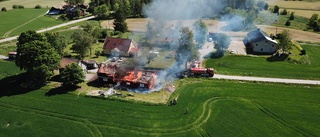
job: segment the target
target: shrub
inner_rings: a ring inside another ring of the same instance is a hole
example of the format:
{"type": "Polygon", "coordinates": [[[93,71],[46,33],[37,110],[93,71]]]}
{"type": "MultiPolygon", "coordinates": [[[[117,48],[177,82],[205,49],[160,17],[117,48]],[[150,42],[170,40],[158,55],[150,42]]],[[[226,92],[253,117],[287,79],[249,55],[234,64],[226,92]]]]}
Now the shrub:
{"type": "Polygon", "coordinates": [[[63,20],[64,21],[68,19],[66,15],[67,14],[63,14],[58,17],[59,20],[63,20]]]}
{"type": "Polygon", "coordinates": [[[285,9],[279,14],[283,15],[287,15],[288,13],[286,9],[285,9]]]}
{"type": "Polygon", "coordinates": [[[306,49],[305,51],[304,49],[300,51],[301,53],[301,55],[306,55],[306,49]]]}
{"type": "Polygon", "coordinates": [[[42,8],[41,5],[37,5],[36,4],[35,9],[41,9],[42,8]]]}
{"type": "Polygon", "coordinates": [[[14,9],[18,9],[19,8],[18,5],[15,4],[11,7],[14,9]]]}
{"type": "Polygon", "coordinates": [[[19,10],[20,9],[24,9],[24,6],[20,5],[18,5],[19,10]]]}
{"type": "Polygon", "coordinates": [[[4,7],[0,10],[6,12],[8,10],[4,7]]]}
{"type": "Polygon", "coordinates": [[[291,24],[291,23],[288,19],[287,22],[286,21],[285,26],[290,26],[291,24]]]}
{"type": "Polygon", "coordinates": [[[291,12],[290,15],[289,20],[294,20],[294,12],[291,12]]]}
{"type": "Polygon", "coordinates": [[[108,35],[109,37],[108,32],[106,29],[104,29],[102,30],[101,31],[101,38],[106,38],[108,35]]]}
{"type": "Polygon", "coordinates": [[[99,57],[101,55],[101,51],[100,50],[96,50],[95,53],[96,57],[99,57]]]}

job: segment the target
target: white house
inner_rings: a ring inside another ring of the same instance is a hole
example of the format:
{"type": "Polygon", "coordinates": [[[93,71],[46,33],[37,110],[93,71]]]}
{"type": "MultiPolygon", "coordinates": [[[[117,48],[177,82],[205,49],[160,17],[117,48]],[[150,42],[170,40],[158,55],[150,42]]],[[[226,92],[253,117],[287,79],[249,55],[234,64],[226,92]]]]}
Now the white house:
{"type": "Polygon", "coordinates": [[[257,29],[253,31],[248,33],[247,36],[248,41],[251,46],[253,50],[253,52],[260,53],[269,53],[271,54],[276,52],[277,50],[278,42],[269,37],[268,35],[263,32],[259,29],[257,29]]]}

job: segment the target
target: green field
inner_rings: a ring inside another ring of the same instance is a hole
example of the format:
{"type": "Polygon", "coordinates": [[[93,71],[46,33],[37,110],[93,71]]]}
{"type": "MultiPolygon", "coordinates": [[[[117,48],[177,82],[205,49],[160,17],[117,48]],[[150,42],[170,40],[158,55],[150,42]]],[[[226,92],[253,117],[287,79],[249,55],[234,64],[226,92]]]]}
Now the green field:
{"type": "Polygon", "coordinates": [[[29,30],[37,30],[44,29],[48,27],[63,23],[63,21],[59,21],[55,19],[45,16],[44,15],[48,9],[18,9],[16,10],[11,10],[7,12],[0,12],[0,18],[3,19],[0,23],[0,26],[7,26],[5,27],[0,27],[0,38],[4,38],[6,37],[18,35],[22,32],[29,30]]]}
{"type": "Polygon", "coordinates": [[[215,68],[216,72],[220,74],[237,75],[253,76],[274,77],[286,78],[307,79],[320,79],[320,72],[319,74],[320,66],[320,47],[318,46],[303,45],[302,47],[306,50],[308,57],[312,64],[295,64],[288,61],[268,61],[268,56],[239,56],[233,55],[220,58],[216,59],[208,59],[205,66],[215,68]]]}
{"type": "MultiPolygon", "coordinates": [[[[179,80],[179,85],[177,90],[173,93],[172,98],[178,97],[178,104],[174,106],[161,105],[157,105],[100,99],[73,95],[74,94],[60,94],[52,96],[45,95],[50,89],[50,85],[37,90],[13,95],[7,94],[2,94],[13,89],[4,83],[14,83],[14,81],[8,82],[3,82],[18,76],[11,76],[0,80],[1,89],[0,104],[1,111],[0,116],[0,136],[320,136],[320,126],[318,123],[320,115],[320,95],[318,86],[301,86],[259,83],[242,82],[207,79],[185,79],[179,80]],[[189,108],[186,114],[186,108],[189,108]]],[[[13,63],[0,61],[1,66],[8,66],[5,68],[0,67],[0,72],[4,72],[11,67],[7,75],[13,75],[17,73],[13,63]]]]}
{"type": "Polygon", "coordinates": [[[9,10],[11,10],[13,5],[15,4],[17,5],[21,5],[25,7],[26,8],[33,8],[37,5],[41,5],[44,8],[51,8],[52,6],[57,8],[63,5],[64,1],[65,0],[5,0],[7,1],[0,2],[1,8],[4,7],[5,7],[9,10]]]}

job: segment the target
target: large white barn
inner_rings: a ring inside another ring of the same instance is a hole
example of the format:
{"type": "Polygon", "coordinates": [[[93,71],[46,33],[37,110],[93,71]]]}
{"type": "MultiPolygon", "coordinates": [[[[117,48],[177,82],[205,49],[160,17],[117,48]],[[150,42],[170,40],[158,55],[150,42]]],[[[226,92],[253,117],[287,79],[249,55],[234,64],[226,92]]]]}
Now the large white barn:
{"type": "Polygon", "coordinates": [[[253,52],[260,53],[269,53],[271,54],[277,52],[278,42],[276,41],[271,38],[266,34],[259,29],[257,29],[253,31],[248,33],[247,35],[248,37],[248,41],[251,46],[252,46],[253,50],[253,52]]]}

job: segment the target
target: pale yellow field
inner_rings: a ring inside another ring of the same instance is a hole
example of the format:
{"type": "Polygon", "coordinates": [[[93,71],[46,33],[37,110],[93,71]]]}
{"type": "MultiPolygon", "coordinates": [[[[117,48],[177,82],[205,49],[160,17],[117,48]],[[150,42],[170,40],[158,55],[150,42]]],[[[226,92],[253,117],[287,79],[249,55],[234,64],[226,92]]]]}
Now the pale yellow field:
{"type": "MultiPolygon", "coordinates": [[[[318,11],[304,10],[298,10],[286,9],[290,12],[295,12],[295,15],[304,17],[309,18],[314,14],[316,14],[320,15],[320,10],[318,11]]],[[[280,12],[282,10],[281,8],[280,12]]]]}
{"type": "Polygon", "coordinates": [[[269,7],[275,7],[273,6],[277,5],[281,8],[285,8],[289,9],[293,8],[298,9],[309,9],[316,10],[320,11],[320,1],[311,2],[303,1],[292,1],[276,0],[265,0],[269,5],[269,7]]]}

